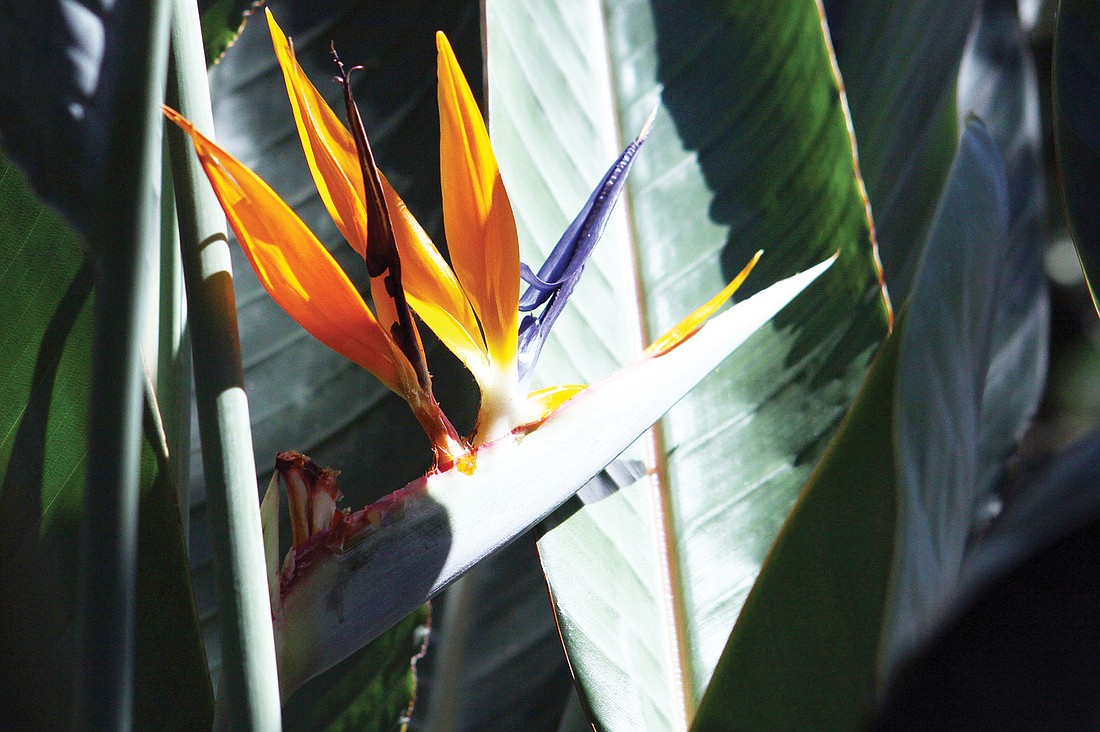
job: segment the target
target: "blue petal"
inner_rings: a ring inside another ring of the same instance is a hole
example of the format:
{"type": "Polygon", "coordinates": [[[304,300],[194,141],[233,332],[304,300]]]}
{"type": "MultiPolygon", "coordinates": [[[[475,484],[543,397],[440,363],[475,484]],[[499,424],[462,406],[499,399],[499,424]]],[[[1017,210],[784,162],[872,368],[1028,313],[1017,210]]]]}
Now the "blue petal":
{"type": "Polygon", "coordinates": [[[616,203],[620,196],[637,153],[647,136],[653,118],[652,114],[636,139],[629,144],[609,169],[580,212],[561,237],[536,275],[527,265],[521,265],[521,276],[529,286],[520,298],[519,311],[528,313],[545,304],[542,314],[530,314],[524,317],[519,326],[518,367],[521,381],[529,374],[538,358],[550,330],[580,278],[587,261],[604,230],[616,203]]]}

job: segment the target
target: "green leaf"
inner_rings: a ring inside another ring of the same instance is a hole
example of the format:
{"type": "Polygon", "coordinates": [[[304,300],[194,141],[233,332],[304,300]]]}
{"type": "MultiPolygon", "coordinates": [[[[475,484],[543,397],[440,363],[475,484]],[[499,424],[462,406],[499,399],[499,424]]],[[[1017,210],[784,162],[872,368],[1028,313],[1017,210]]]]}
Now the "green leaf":
{"type": "Polygon", "coordinates": [[[1100,655],[1100,632],[1091,613],[1081,611],[1100,599],[1100,585],[1094,570],[1100,560],[1100,495],[1095,488],[1100,478],[1100,440],[1095,432],[1022,482],[1002,513],[969,556],[951,614],[900,673],[888,691],[876,729],[1042,729],[1054,718],[1064,729],[1092,728],[1100,711],[1092,680],[1100,655]]]}
{"type": "Polygon", "coordinates": [[[916,645],[943,611],[944,603],[956,583],[972,525],[979,492],[982,402],[991,359],[993,327],[1000,304],[999,288],[1008,258],[1008,199],[1003,162],[994,142],[979,121],[968,124],[922,259],[901,351],[896,400],[895,451],[901,496],[894,573],[883,647],[883,670],[888,674],[916,645]]]}
{"type": "Polygon", "coordinates": [[[832,259],[780,282],[707,322],[697,333],[667,353],[645,357],[582,392],[530,431],[522,430],[478,449],[472,473],[455,468],[429,474],[387,497],[386,502],[361,515],[372,524],[334,548],[318,539],[311,552],[293,555],[290,573],[282,578],[281,601],[273,609],[281,686],[285,697],[312,676],[338,663],[471,568],[537,523],[591,479],[756,331],[766,325],[836,260],[832,259]]]}
{"type": "Polygon", "coordinates": [[[727,646],[695,725],[698,730],[741,728],[746,725],[785,729],[855,729],[864,723],[900,657],[926,636],[954,597],[965,547],[982,490],[980,460],[987,455],[1003,456],[1005,449],[983,450],[984,391],[994,379],[1029,380],[1033,362],[1021,359],[1007,377],[991,369],[990,344],[1000,310],[1012,310],[1016,303],[1001,294],[1005,274],[1019,269],[1014,257],[1040,267],[1033,255],[1015,248],[1006,235],[1007,203],[1003,168],[992,140],[979,122],[968,124],[929,238],[906,314],[878,357],[856,403],[804,491],[767,560],[727,646]]]}
{"type": "Polygon", "coordinates": [[[532,536],[523,535],[496,554],[483,561],[447,589],[440,602],[433,601],[432,645],[436,648],[429,682],[415,708],[413,719],[421,730],[515,730],[519,732],[556,732],[568,699],[575,693],[532,536]]]}
{"type": "Polygon", "coordinates": [[[1054,41],[1053,90],[1055,141],[1067,220],[1095,307],[1100,308],[1096,286],[1100,264],[1100,208],[1095,204],[1100,196],[1100,7],[1087,0],[1063,0],[1059,5],[1054,41]]]}
{"type": "Polygon", "coordinates": [[[876,695],[878,646],[889,584],[896,515],[896,482],[892,439],[899,344],[904,336],[904,316],[876,358],[856,400],[811,478],[778,538],[734,629],[691,729],[697,732],[737,729],[858,729],[876,695]]]}
{"type": "MultiPolygon", "coordinates": [[[[65,728],[71,724],[78,548],[84,492],[92,330],[92,280],[81,245],[62,219],[33,196],[21,174],[5,160],[0,175],[0,260],[6,263],[0,278],[0,308],[5,324],[0,355],[0,517],[0,646],[4,655],[2,717],[28,728],[65,728]]],[[[195,617],[178,506],[161,435],[147,401],[145,440],[142,457],[137,594],[134,723],[140,729],[210,725],[213,699],[195,617]]]]}
{"type": "Polygon", "coordinates": [[[830,0],[825,6],[858,142],[860,165],[872,208],[881,259],[894,307],[900,309],[907,299],[926,233],[954,155],[958,132],[955,107],[955,77],[978,4],[978,0],[938,0],[914,3],[907,0],[830,0]]]}
{"type": "Polygon", "coordinates": [[[612,222],[573,298],[576,305],[559,323],[536,372],[543,382],[590,380],[623,360],[719,289],[761,248],[766,253],[745,287],[752,292],[840,249],[840,261],[818,286],[755,337],[670,414],[656,437],[657,485],[644,481],[580,511],[538,543],[572,666],[587,706],[603,729],[680,728],[690,719],[755,576],[815,457],[851,399],[887,324],[846,119],[816,2],[786,2],[766,8],[725,2],[683,4],[613,3],[488,3],[487,38],[491,134],[517,216],[524,260],[537,265],[580,206],[608,163],[659,104],[654,127],[632,170],[623,213],[612,222]]]}
{"type": "Polygon", "coordinates": [[[391,630],[334,668],[331,673],[308,682],[297,695],[291,697],[283,708],[283,725],[285,729],[306,732],[325,730],[332,732],[365,732],[369,730],[400,730],[407,721],[417,690],[415,662],[425,652],[430,609],[425,605],[402,620],[391,630]]]}
{"type": "Polygon", "coordinates": [[[264,0],[198,0],[202,34],[207,66],[213,66],[219,62],[241,33],[251,15],[264,4],[264,0]]]}
{"type": "Polygon", "coordinates": [[[1004,0],[985,0],[976,30],[960,70],[959,89],[960,107],[982,118],[1005,159],[1009,210],[1007,269],[1003,277],[992,338],[992,353],[983,401],[979,490],[986,493],[996,490],[1004,477],[1006,461],[1037,409],[1046,381],[1050,307],[1042,258],[1046,239],[1047,201],[1042,160],[1042,136],[1038,84],[1034,64],[1020,25],[1016,3],[1004,0]]]}

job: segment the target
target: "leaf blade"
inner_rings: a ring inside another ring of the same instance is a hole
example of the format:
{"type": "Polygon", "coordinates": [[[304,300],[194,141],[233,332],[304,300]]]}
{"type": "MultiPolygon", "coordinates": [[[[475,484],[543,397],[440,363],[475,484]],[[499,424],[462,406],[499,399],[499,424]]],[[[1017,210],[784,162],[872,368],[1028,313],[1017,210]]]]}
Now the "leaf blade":
{"type": "MultiPolygon", "coordinates": [[[[0,593],[3,597],[2,645],[5,657],[22,659],[20,665],[4,664],[4,717],[38,729],[71,725],[77,549],[84,488],[92,332],[90,272],[77,238],[60,217],[35,198],[21,174],[5,159],[0,177],[0,249],[4,263],[0,308],[6,323],[1,372],[0,456],[3,558],[0,562],[0,593]]],[[[149,729],[166,722],[210,724],[214,701],[194,613],[180,517],[165,453],[147,426],[143,449],[138,545],[135,725],[149,729]]]]}
{"type": "MultiPolygon", "coordinates": [[[[660,470],[669,482],[652,492],[643,526],[664,526],[673,548],[648,531],[637,550],[661,553],[647,584],[674,589],[678,611],[656,598],[637,617],[680,613],[662,627],[660,655],[680,656],[660,673],[674,700],[650,705],[674,712],[659,723],[685,727],[763,556],[806,473],[806,465],[854,392],[858,375],[886,327],[864,200],[860,191],[840,95],[816,3],[790,3],[765,14],[728,4],[612,3],[490,3],[487,7],[491,124],[507,181],[522,180],[524,187],[511,186],[525,258],[534,261],[569,221],[572,198],[580,206],[589,186],[660,101],[655,122],[626,187],[629,210],[613,219],[574,298],[579,307],[564,315],[539,367],[549,381],[580,380],[666,329],[722,287],[761,248],[766,253],[746,285],[749,293],[799,267],[800,258],[824,257],[841,248],[839,264],[790,317],[782,317],[721,368],[663,421],[660,470]],[[827,410],[808,409],[810,384],[824,391],[827,410]],[[714,580],[707,567],[735,567],[736,579],[714,580]],[[640,292],[623,280],[622,266],[633,260],[640,292]],[[715,546],[730,551],[722,536],[740,536],[735,550],[714,562],[715,546]],[[815,200],[836,200],[826,216],[814,217],[815,200]],[[722,485],[744,487],[721,502],[713,500],[722,485]],[[784,436],[779,424],[798,423],[797,436],[784,436]],[[554,146],[532,142],[557,137],[563,141],[554,146]],[[804,53],[788,53],[808,37],[804,53]],[[773,76],[753,79],[757,67],[773,76]],[[812,83],[792,82],[806,72],[812,83]]],[[[589,672],[577,673],[599,725],[634,729],[640,720],[615,701],[638,697],[630,674],[617,672],[609,657],[606,672],[624,682],[612,692],[589,672]]],[[[594,541],[566,540],[563,526],[539,540],[547,575],[567,577],[575,546],[602,547],[599,564],[613,560],[615,542],[610,533],[594,541]]],[[[583,608],[558,605],[559,625],[575,628],[583,608]]],[[[576,671],[586,650],[578,632],[570,661],[576,671]]],[[[608,633],[625,633],[622,625],[591,618],[608,633]]],[[[555,598],[567,591],[550,579],[555,598]]]]}

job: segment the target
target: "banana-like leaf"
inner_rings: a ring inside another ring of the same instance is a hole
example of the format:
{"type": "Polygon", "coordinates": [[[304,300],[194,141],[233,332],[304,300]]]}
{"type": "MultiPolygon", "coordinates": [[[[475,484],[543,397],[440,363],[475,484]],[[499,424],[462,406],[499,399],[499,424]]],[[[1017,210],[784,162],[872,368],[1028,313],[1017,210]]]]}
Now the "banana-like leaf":
{"type": "Polygon", "coordinates": [[[1036,73],[1014,0],[984,0],[978,24],[959,72],[959,107],[982,118],[1004,157],[1008,189],[1009,217],[1009,250],[993,334],[990,370],[986,381],[981,422],[983,452],[979,465],[979,491],[990,493],[997,489],[1004,476],[1006,461],[1037,408],[1046,382],[1050,308],[1042,259],[1046,234],[1047,202],[1042,157],[1042,134],[1036,73]]]}
{"type": "Polygon", "coordinates": [[[434,618],[431,641],[434,654],[424,693],[419,694],[412,721],[414,728],[439,732],[446,730],[512,730],[528,732],[555,732],[571,694],[575,694],[532,535],[525,535],[478,565],[447,589],[439,601],[433,601],[434,618]]]}
{"type": "MultiPolygon", "coordinates": [[[[0,315],[6,325],[0,339],[0,544],[0,653],[6,661],[2,666],[0,713],[6,724],[23,729],[66,729],[71,723],[78,551],[84,491],[95,476],[85,476],[92,331],[92,278],[80,242],[63,220],[34,197],[23,177],[7,160],[0,161],[0,261],[5,262],[0,278],[0,315]]],[[[211,725],[213,700],[191,594],[180,516],[170,467],[152,402],[146,401],[146,438],[143,446],[138,551],[134,723],[138,729],[211,725]]]]}
{"type": "Polygon", "coordinates": [[[673,322],[735,273],[757,248],[766,252],[745,287],[754,291],[839,248],[840,261],[811,292],[724,364],[664,421],[656,443],[655,483],[645,481],[582,509],[538,542],[572,668],[597,725],[607,729],[683,728],[690,719],[760,564],[815,459],[852,396],[887,323],[838,79],[816,2],[787,2],[763,8],[723,2],[683,3],[606,2],[489,2],[487,15],[490,128],[517,216],[524,258],[535,263],[548,250],[601,172],[657,105],[656,121],[631,173],[623,215],[612,222],[574,297],[579,306],[560,321],[538,367],[539,378],[549,381],[588,380],[673,322]],[[623,275],[633,261],[635,277],[623,275]]]}
{"type": "Polygon", "coordinates": [[[287,703],[283,711],[283,728],[297,732],[389,730],[399,729],[408,719],[410,709],[418,691],[415,662],[424,652],[428,638],[429,608],[425,605],[405,617],[390,631],[334,668],[333,673],[313,680],[300,690],[303,701],[287,703]]]}
{"type": "Polygon", "coordinates": [[[1100,274],[1100,208],[1095,204],[1100,197],[1100,7],[1087,0],[1062,0],[1059,5],[1055,35],[1053,69],[1054,123],[1056,148],[1067,220],[1094,304],[1100,310],[1096,283],[1100,274]]]}
{"type": "Polygon", "coordinates": [[[896,400],[895,447],[899,486],[899,521],[891,591],[882,651],[883,670],[888,675],[931,629],[954,589],[972,526],[979,492],[982,402],[990,367],[994,327],[1003,299],[999,288],[1008,269],[1008,197],[1003,162],[994,142],[979,122],[968,125],[923,257],[901,350],[896,400]]]}
{"type": "Polygon", "coordinates": [[[824,0],[828,20],[851,111],[859,152],[860,164],[872,208],[880,254],[892,300],[898,309],[907,300],[925,236],[954,155],[958,132],[954,100],[956,75],[979,0],[933,0],[917,3],[901,0],[824,0]]]}
{"type": "MultiPolygon", "coordinates": [[[[747,602],[702,705],[695,729],[704,730],[755,727],[794,729],[854,729],[868,719],[884,678],[897,669],[898,659],[925,637],[952,603],[977,502],[982,490],[980,460],[991,456],[998,464],[1010,445],[984,446],[985,394],[991,381],[1003,378],[989,354],[995,331],[1003,322],[997,311],[1016,308],[1005,274],[1021,270],[1014,257],[1039,268],[1038,259],[1015,248],[1006,234],[1008,208],[1003,168],[992,139],[979,122],[971,122],[966,130],[930,235],[906,315],[876,361],[859,397],[787,522],[747,602]]],[[[1027,383],[1041,362],[1016,360],[1010,377],[1027,383]]],[[[1028,330],[1026,318],[1015,325],[1022,333],[1028,330]]]]}
{"type": "Polygon", "coordinates": [[[833,258],[778,283],[715,318],[670,352],[646,357],[585,390],[529,432],[523,430],[481,448],[476,455],[476,469],[467,474],[458,468],[432,473],[385,498],[385,504],[364,509],[363,519],[371,523],[346,546],[331,549],[322,541],[311,554],[294,554],[293,575],[284,576],[279,600],[273,607],[281,686],[285,696],[384,631],[483,559],[537,523],[600,471],[674,404],[834,263],[833,258]]]}
{"type": "Polygon", "coordinates": [[[1094,670],[1100,660],[1100,630],[1088,610],[1100,600],[1100,584],[1094,570],[1100,560],[1100,494],[1095,490],[1100,477],[1100,436],[1095,432],[1018,486],[1018,493],[968,557],[954,611],[915,658],[901,670],[885,698],[876,729],[1043,729],[1053,720],[1066,729],[1089,729],[1100,719],[1100,703],[1095,693],[1094,670]]]}
{"type": "Polygon", "coordinates": [[[896,482],[892,438],[899,344],[904,334],[904,315],[876,358],[856,400],[807,485],[773,548],[727,645],[692,727],[695,732],[753,728],[796,729],[858,729],[875,696],[878,649],[889,581],[896,519],[896,482]]]}

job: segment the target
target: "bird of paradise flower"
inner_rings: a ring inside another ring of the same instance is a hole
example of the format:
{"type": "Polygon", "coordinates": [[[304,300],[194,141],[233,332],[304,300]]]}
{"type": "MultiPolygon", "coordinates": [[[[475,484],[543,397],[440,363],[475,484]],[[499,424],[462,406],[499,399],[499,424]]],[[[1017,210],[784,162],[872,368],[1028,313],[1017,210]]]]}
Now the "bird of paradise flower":
{"type": "MultiPolygon", "coordinates": [[[[190,136],[205,171],[255,274],[273,299],[314,337],[367,370],[407,401],[431,440],[438,466],[473,470],[472,450],[525,424],[540,421],[585,387],[578,385],[552,387],[520,396],[551,328],[573,290],[621,192],[634,159],[646,139],[652,119],[616,159],[537,273],[520,262],[516,222],[482,116],[445,34],[436,33],[441,177],[444,224],[451,262],[447,262],[377,167],[351,88],[349,73],[333,51],[344,93],[348,127],[343,125],[297,63],[292,44],[267,10],[268,23],[306,159],[321,198],[340,232],[366,263],[375,311],[370,309],[336,261],[302,221],[263,180],[169,107],[164,114],[190,136]],[[461,437],[436,403],[414,312],[464,364],[479,385],[481,400],[474,434],[461,437]],[[520,281],[529,285],[521,297],[520,281]]],[[[647,349],[647,358],[669,351],[696,331],[739,287],[760,257],[759,252],[728,286],[647,349]]]]}

